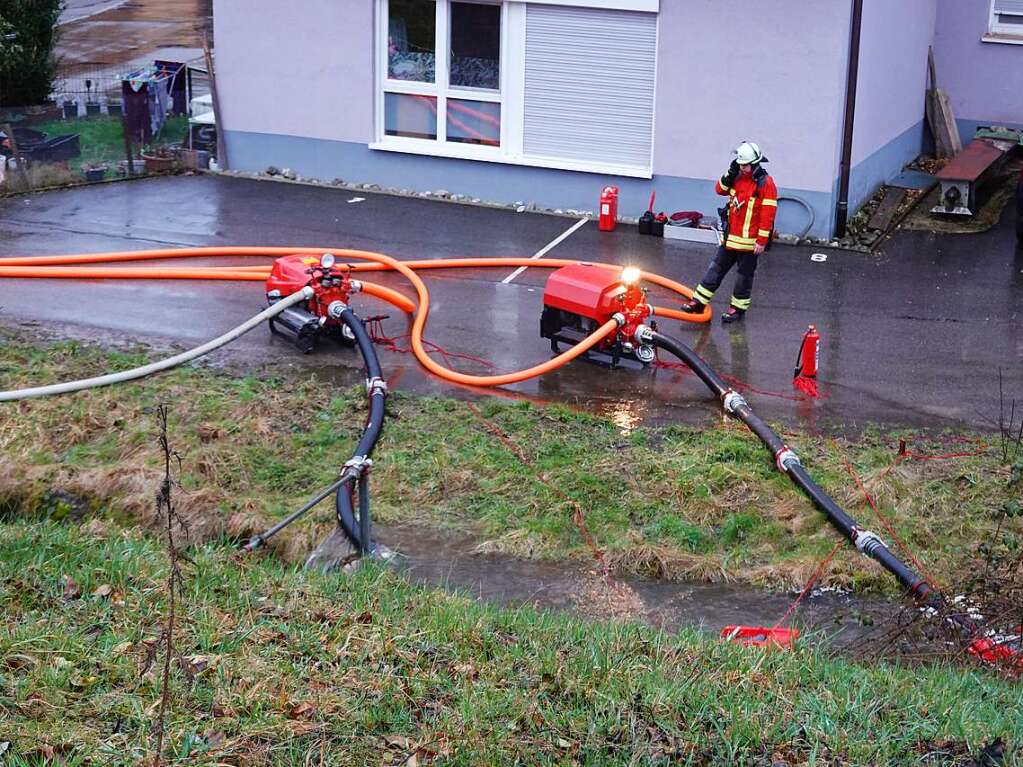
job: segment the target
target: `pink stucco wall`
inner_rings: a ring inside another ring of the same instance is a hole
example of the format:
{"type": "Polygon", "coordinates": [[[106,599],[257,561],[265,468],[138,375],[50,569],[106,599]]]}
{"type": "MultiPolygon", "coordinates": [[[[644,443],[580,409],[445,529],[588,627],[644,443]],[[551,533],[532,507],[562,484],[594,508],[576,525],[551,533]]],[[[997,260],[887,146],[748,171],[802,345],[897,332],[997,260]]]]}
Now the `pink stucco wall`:
{"type": "Polygon", "coordinates": [[[988,31],[990,4],[989,0],[939,0],[934,43],[938,83],[948,93],[956,118],[975,122],[1023,124],[1023,45],[986,42],[980,40],[988,31]]]}
{"type": "Polygon", "coordinates": [[[927,50],[933,38],[937,0],[864,0],[852,160],[854,166],[866,159],[924,119],[927,70],[927,50]]]}
{"type": "Polygon", "coordinates": [[[373,41],[374,17],[372,0],[302,0],[296,4],[271,0],[214,0],[217,75],[226,84],[220,93],[224,123],[230,130],[368,143],[373,135],[373,41]]]}
{"type": "Polygon", "coordinates": [[[850,3],[833,1],[773,0],[769,3],[725,3],[718,0],[661,0],[654,164],[655,173],[682,177],[715,178],[730,161],[730,151],[741,139],[757,140],[769,158],[771,171],[785,186],[831,193],[837,173],[847,56],[850,3]]]}

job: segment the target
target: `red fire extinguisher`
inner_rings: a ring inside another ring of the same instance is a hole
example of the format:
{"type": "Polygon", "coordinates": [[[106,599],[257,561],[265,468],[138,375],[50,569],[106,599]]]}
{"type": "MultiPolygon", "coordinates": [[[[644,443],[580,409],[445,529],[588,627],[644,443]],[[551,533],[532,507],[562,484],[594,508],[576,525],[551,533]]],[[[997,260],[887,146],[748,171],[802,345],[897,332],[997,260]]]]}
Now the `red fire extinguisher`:
{"type": "Polygon", "coordinates": [[[613,231],[616,227],[618,207],[618,199],[619,189],[615,186],[605,186],[601,192],[599,203],[599,231],[613,231]]]}
{"type": "Polygon", "coordinates": [[[816,378],[819,365],[820,343],[820,337],[814,325],[809,325],[801,341],[794,371],[793,386],[812,398],[818,398],[820,395],[818,391],[816,378]]]}
{"type": "Polygon", "coordinates": [[[811,324],[803,337],[798,355],[794,372],[794,377],[802,376],[815,379],[818,370],[820,350],[820,337],[815,326],[811,324]]]}
{"type": "Polygon", "coordinates": [[[817,378],[817,367],[820,363],[820,336],[815,325],[809,325],[803,335],[803,343],[799,345],[799,355],[796,359],[796,369],[792,372],[793,377],[803,375],[809,378],[817,378]]]}

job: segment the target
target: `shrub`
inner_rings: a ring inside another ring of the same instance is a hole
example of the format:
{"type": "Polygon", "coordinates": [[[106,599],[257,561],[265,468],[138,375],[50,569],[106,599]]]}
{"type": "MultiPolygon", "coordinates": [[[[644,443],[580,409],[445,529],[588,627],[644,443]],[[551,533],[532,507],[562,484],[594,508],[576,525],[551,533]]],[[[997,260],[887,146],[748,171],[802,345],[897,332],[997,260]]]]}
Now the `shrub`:
{"type": "Polygon", "coordinates": [[[16,106],[38,104],[48,99],[52,90],[58,63],[54,55],[57,38],[57,22],[64,4],[62,0],[0,0],[0,73],[0,106],[16,106]]]}

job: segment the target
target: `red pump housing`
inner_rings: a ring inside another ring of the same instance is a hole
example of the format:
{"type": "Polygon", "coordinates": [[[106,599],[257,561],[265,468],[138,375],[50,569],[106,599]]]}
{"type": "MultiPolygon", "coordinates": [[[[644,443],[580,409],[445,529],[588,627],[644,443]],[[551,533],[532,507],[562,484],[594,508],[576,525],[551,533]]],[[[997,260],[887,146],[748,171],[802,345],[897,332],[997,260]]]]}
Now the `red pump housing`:
{"type": "Polygon", "coordinates": [[[348,303],[351,293],[358,289],[358,283],[353,283],[347,271],[336,267],[326,270],[320,270],[321,256],[306,254],[296,254],[279,258],[274,261],[266,285],[267,298],[271,300],[288,296],[308,285],[313,287],[316,296],[307,303],[307,309],[315,316],[329,318],[328,308],[333,301],[348,303]]]}
{"type": "Polygon", "coordinates": [[[557,351],[558,342],[575,344],[619,313],[625,320],[617,333],[606,337],[596,349],[611,355],[615,364],[619,358],[634,358],[647,365],[654,360],[653,348],[640,344],[634,338],[636,329],[652,316],[652,309],[646,302],[646,291],[637,284],[639,272],[635,269],[635,279],[623,279],[629,270],[621,272],[586,263],[578,263],[563,267],[552,273],[547,282],[544,293],[544,310],[541,320],[541,336],[552,340],[552,351],[557,351]]]}
{"type": "Polygon", "coordinates": [[[309,286],[315,293],[308,301],[289,307],[269,322],[271,333],[290,339],[304,353],[312,352],[322,334],[326,333],[345,345],[351,346],[355,342],[354,332],[329,310],[332,304],[347,305],[352,293],[361,289],[361,284],[350,278],[350,270],[347,265],[335,266],[331,255],[295,254],[275,259],[266,282],[266,298],[270,305],[309,286]]]}
{"type": "Polygon", "coordinates": [[[563,267],[552,273],[548,279],[544,293],[544,305],[591,319],[599,325],[607,321],[617,312],[621,311],[622,302],[618,299],[626,294],[628,288],[623,283],[620,275],[611,270],[591,264],[581,263],[563,267]]]}

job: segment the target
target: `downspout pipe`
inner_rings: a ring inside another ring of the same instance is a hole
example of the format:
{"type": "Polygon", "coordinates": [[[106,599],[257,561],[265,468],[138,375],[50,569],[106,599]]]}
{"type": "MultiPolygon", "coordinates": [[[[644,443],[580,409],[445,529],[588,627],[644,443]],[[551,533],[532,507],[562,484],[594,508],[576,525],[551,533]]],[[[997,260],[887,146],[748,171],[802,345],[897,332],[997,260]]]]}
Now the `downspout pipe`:
{"type": "Polygon", "coordinates": [[[839,190],[836,212],[835,238],[843,238],[847,232],[852,152],[857,91],[863,4],[863,0],[852,0],[850,38],[847,72],[844,122],[840,165],[839,190]]]}

